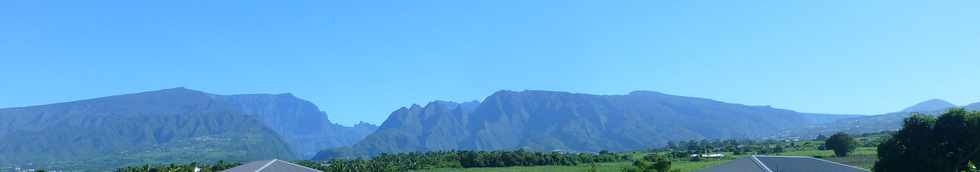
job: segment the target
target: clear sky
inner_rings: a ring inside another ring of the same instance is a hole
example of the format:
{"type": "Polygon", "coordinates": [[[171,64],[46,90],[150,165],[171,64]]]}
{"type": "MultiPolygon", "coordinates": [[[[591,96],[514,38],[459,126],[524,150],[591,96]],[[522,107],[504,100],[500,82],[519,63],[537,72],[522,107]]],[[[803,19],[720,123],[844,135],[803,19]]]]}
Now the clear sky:
{"type": "Polygon", "coordinates": [[[289,92],[313,102],[329,114],[333,121],[348,125],[361,121],[380,124],[393,109],[438,100],[462,101],[480,100],[498,90],[551,90],[600,94],[625,94],[634,90],[647,90],[754,105],[766,105],[806,112],[872,114],[896,111],[929,98],[940,98],[962,105],[980,100],[980,1],[897,1],[893,0],[787,1],[547,1],[543,0],[439,1],[415,0],[382,1],[366,0],[340,1],[321,0],[244,2],[235,0],[111,1],[64,1],[10,0],[0,2],[0,107],[28,106],[184,86],[217,94],[289,92]]]}

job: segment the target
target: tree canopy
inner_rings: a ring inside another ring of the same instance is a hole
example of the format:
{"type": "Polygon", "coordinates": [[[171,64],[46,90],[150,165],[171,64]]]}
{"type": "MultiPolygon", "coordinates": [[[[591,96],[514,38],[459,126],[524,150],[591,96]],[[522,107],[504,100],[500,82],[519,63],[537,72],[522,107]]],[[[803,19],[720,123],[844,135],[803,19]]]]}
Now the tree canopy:
{"type": "Polygon", "coordinates": [[[377,171],[381,172],[394,171],[406,171],[439,168],[465,168],[488,167],[530,166],[551,165],[574,166],[574,165],[621,161],[627,159],[627,157],[608,152],[598,154],[584,153],[535,152],[522,150],[513,150],[509,151],[447,151],[425,152],[421,153],[415,152],[391,154],[382,154],[369,159],[336,159],[330,160],[322,164],[331,164],[327,166],[314,166],[321,163],[300,163],[303,165],[326,172],[363,171],[377,171]]]}
{"type": "Polygon", "coordinates": [[[668,172],[671,168],[671,161],[669,157],[665,155],[655,154],[650,154],[645,156],[640,160],[635,160],[632,167],[624,168],[623,171],[626,172],[668,172]]]}
{"type": "Polygon", "coordinates": [[[835,155],[839,157],[844,157],[848,155],[848,153],[856,149],[857,142],[849,135],[843,132],[839,132],[826,139],[825,143],[825,147],[829,149],[834,151],[835,155]]]}
{"type": "Polygon", "coordinates": [[[944,113],[937,118],[926,115],[917,114],[905,119],[903,128],[878,147],[878,153],[879,161],[873,166],[873,171],[880,172],[886,171],[891,172],[936,171],[961,171],[972,168],[972,164],[980,162],[980,123],[980,112],[969,112],[963,109],[953,109],[944,113]]]}

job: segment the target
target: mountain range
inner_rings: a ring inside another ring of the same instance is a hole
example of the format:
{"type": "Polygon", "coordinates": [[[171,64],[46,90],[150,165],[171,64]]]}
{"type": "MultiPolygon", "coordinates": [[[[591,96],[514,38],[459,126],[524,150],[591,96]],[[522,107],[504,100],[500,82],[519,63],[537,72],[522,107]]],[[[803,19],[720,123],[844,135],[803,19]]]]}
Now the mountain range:
{"type": "Polygon", "coordinates": [[[636,91],[623,95],[605,95],[533,90],[496,92],[479,101],[461,102],[435,101],[422,105],[413,105],[394,110],[380,126],[363,123],[348,127],[332,123],[326,114],[315,105],[291,94],[259,94],[219,95],[183,88],[169,89],[44,105],[0,109],[0,163],[0,170],[8,166],[64,167],[73,169],[106,170],[123,166],[139,164],[228,161],[245,161],[261,159],[323,159],[368,156],[384,153],[449,150],[506,150],[517,149],[572,152],[628,151],[660,147],[671,141],[706,139],[766,139],[811,138],[836,132],[862,133],[895,130],[900,126],[903,119],[914,113],[937,115],[950,108],[980,109],[980,103],[959,106],[937,99],[922,102],[897,112],[877,115],[851,115],[806,113],[766,106],[745,105],[694,97],[679,96],[650,91],[636,91]]]}
{"type": "Polygon", "coordinates": [[[74,169],[95,169],[147,163],[208,162],[220,160],[231,161],[242,161],[273,158],[286,159],[300,159],[311,156],[319,149],[351,145],[375,130],[376,126],[365,124],[348,127],[331,123],[324,112],[311,103],[289,94],[216,95],[183,88],[163,90],[36,106],[0,109],[0,156],[0,165],[22,165],[27,164],[46,167],[70,167],[74,169]]]}
{"type": "Polygon", "coordinates": [[[951,108],[963,108],[967,110],[980,111],[980,103],[975,103],[964,106],[959,106],[943,100],[937,99],[931,99],[911,106],[901,111],[876,115],[867,115],[833,121],[833,122],[799,128],[791,130],[787,130],[779,135],[785,137],[814,137],[818,135],[830,135],[836,132],[857,133],[867,133],[887,131],[894,131],[900,129],[905,118],[911,117],[915,113],[935,116],[940,114],[951,108]]]}
{"type": "Polygon", "coordinates": [[[523,149],[542,151],[596,152],[601,150],[620,151],[646,149],[664,145],[669,141],[700,139],[716,139],[737,138],[752,139],[773,137],[781,131],[807,126],[817,125],[859,116],[803,113],[764,106],[752,106],[722,102],[708,99],[678,96],[648,91],[638,91],[623,95],[596,95],[549,91],[533,91],[499,91],[487,97],[481,102],[470,102],[459,104],[441,101],[432,102],[424,106],[416,105],[394,111],[377,131],[351,147],[326,150],[318,154],[314,159],[326,159],[340,157],[351,157],[381,153],[446,150],[484,150],[523,149]]]}

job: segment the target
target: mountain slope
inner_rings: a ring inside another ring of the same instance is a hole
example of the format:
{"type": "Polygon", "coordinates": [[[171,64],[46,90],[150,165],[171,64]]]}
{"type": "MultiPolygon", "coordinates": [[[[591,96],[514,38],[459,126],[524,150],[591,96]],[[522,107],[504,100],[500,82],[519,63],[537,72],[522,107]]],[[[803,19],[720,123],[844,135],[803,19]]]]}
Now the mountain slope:
{"type": "MultiPolygon", "coordinates": [[[[858,133],[866,133],[886,131],[892,131],[900,129],[904,119],[909,117],[916,113],[931,115],[938,115],[951,108],[958,108],[954,104],[938,99],[933,99],[918,103],[902,110],[902,111],[877,115],[863,116],[838,120],[832,122],[809,126],[787,131],[778,135],[785,137],[795,136],[799,137],[810,138],[820,135],[829,135],[837,132],[858,133]]],[[[962,107],[968,110],[980,110],[980,102],[962,107]]]]}
{"type": "Polygon", "coordinates": [[[329,122],[328,115],[317,108],[314,104],[296,97],[291,94],[249,94],[247,95],[213,96],[216,101],[248,114],[253,114],[267,126],[280,135],[298,153],[307,158],[313,156],[319,149],[352,145],[375,130],[375,126],[368,124],[362,124],[357,127],[347,127],[329,122]]]}
{"type": "Polygon", "coordinates": [[[619,151],[643,149],[663,145],[668,141],[698,139],[733,138],[761,138],[770,136],[781,130],[849,117],[801,113],[762,106],[748,106],[698,98],[675,96],[655,92],[641,91],[633,92],[627,95],[594,95],[547,91],[499,91],[488,97],[474,109],[454,108],[446,103],[434,102],[424,106],[413,105],[409,108],[402,108],[392,113],[376,132],[350,148],[327,150],[318,154],[317,159],[394,152],[465,149],[470,150],[491,150],[523,148],[540,151],[562,150],[567,151],[592,151],[608,150],[619,151]]]}
{"type": "Polygon", "coordinates": [[[942,111],[951,108],[953,108],[957,107],[957,106],[949,102],[943,100],[937,99],[932,99],[914,105],[907,108],[901,111],[902,112],[923,112],[942,111]]]}
{"type": "Polygon", "coordinates": [[[179,114],[146,114],[106,115],[94,117],[74,116],[49,123],[57,127],[40,128],[36,130],[16,130],[5,134],[0,142],[0,161],[4,164],[32,164],[50,169],[67,168],[74,169],[107,170],[113,167],[142,164],[143,162],[166,163],[199,161],[203,162],[221,159],[231,161],[243,161],[270,158],[295,158],[294,154],[284,142],[273,132],[251,117],[231,112],[202,112],[179,114]]]}
{"type": "Polygon", "coordinates": [[[19,165],[30,164],[47,167],[67,167],[88,169],[116,167],[120,165],[136,163],[162,163],[223,160],[250,160],[276,158],[283,159],[297,159],[304,149],[310,155],[320,148],[350,145],[374,130],[375,126],[364,124],[352,128],[330,123],[325,114],[310,103],[287,94],[275,95],[264,94],[221,96],[183,88],[163,90],[115,96],[63,103],[28,107],[0,109],[0,156],[0,165],[19,165]]]}
{"type": "Polygon", "coordinates": [[[965,106],[964,108],[968,110],[980,111],[980,102],[976,103],[975,103],[965,106]]]}

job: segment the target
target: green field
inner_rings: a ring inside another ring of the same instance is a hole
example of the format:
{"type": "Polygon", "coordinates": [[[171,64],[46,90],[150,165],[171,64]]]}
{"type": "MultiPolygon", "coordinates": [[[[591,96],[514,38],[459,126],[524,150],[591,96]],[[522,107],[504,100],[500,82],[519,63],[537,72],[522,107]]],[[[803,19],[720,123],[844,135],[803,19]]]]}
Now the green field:
{"type": "MultiPolygon", "coordinates": [[[[416,172],[567,172],[584,172],[589,170],[593,167],[589,164],[583,164],[585,165],[571,166],[541,166],[519,167],[508,167],[486,168],[445,168],[422,170],[416,172]]],[[[674,161],[672,164],[672,169],[678,169],[682,172],[692,172],[712,166],[721,164],[737,158],[731,157],[717,160],[693,161],[674,161]]],[[[598,171],[609,172],[622,171],[622,169],[631,166],[631,162],[618,162],[614,163],[604,163],[596,164],[596,168],[598,171]]]]}
{"type": "MultiPolygon", "coordinates": [[[[847,157],[834,157],[833,151],[827,150],[808,150],[792,151],[775,154],[781,156],[798,156],[819,157],[823,159],[867,169],[871,168],[877,159],[876,154],[876,148],[872,147],[860,147],[847,157]]],[[[564,172],[568,171],[575,172],[585,172],[593,167],[588,164],[575,166],[540,166],[518,167],[479,168],[445,168],[422,170],[416,172],[564,172]]],[[[682,160],[673,162],[672,169],[678,169],[682,172],[691,172],[717,165],[719,165],[734,159],[745,156],[735,156],[717,160],[693,161],[682,160]]],[[[631,162],[617,162],[615,163],[604,163],[596,164],[597,171],[620,171],[624,168],[631,166],[631,162]]],[[[642,157],[642,154],[636,153],[632,153],[637,157],[642,157]]],[[[731,155],[727,152],[726,155],[731,155]]]]}
{"type": "MultiPolygon", "coordinates": [[[[510,167],[488,168],[445,168],[425,170],[421,170],[417,172],[567,172],[585,172],[592,168],[591,165],[579,165],[577,166],[542,166],[520,167],[510,167]]],[[[679,169],[683,172],[691,172],[708,167],[721,164],[731,160],[715,160],[711,161],[701,161],[697,162],[681,161],[674,162],[672,169],[679,169]]],[[[631,162],[619,162],[615,163],[604,163],[595,165],[597,170],[605,172],[608,171],[612,172],[616,171],[620,171],[624,168],[631,166],[631,162]]]]}
{"type": "MultiPolygon", "coordinates": [[[[802,156],[819,158],[866,169],[871,169],[877,160],[877,153],[876,143],[887,138],[888,134],[872,134],[855,138],[861,147],[850,153],[848,157],[835,157],[833,151],[829,150],[817,150],[824,141],[811,141],[813,140],[790,142],[784,142],[776,143],[786,148],[785,152],[769,154],[779,156],[802,156]]],[[[632,166],[632,161],[623,161],[621,162],[603,163],[595,164],[595,168],[590,164],[585,164],[574,166],[535,166],[513,167],[479,168],[443,168],[420,170],[416,172],[454,172],[458,171],[465,172],[564,172],[568,171],[575,172],[582,172],[589,171],[594,168],[598,171],[605,171],[616,172],[632,166]]],[[[680,170],[682,172],[691,172],[723,164],[732,160],[748,156],[749,155],[742,155],[734,156],[732,152],[721,152],[727,156],[722,159],[713,159],[698,161],[691,161],[686,158],[674,159],[672,163],[672,169],[680,170]]],[[[650,152],[642,151],[637,152],[621,152],[617,154],[630,156],[630,159],[641,159],[650,152]]]]}

